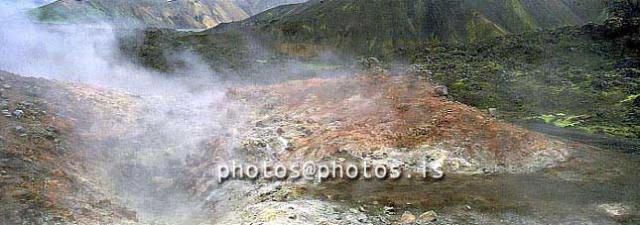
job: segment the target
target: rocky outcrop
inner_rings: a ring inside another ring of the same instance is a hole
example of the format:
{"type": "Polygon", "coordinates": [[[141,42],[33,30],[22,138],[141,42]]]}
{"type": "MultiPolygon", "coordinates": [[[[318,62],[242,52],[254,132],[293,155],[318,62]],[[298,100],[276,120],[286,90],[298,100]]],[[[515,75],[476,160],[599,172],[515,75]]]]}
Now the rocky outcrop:
{"type": "Polygon", "coordinates": [[[636,52],[640,51],[640,40],[639,36],[640,30],[640,2],[633,0],[613,0],[609,2],[607,9],[609,15],[603,24],[599,25],[591,23],[584,26],[583,29],[587,33],[595,37],[600,38],[609,39],[617,43],[619,47],[628,49],[636,52]]]}
{"type": "Polygon", "coordinates": [[[397,164],[413,168],[426,160],[437,163],[436,169],[449,173],[470,174],[501,173],[522,173],[534,171],[551,166],[566,159],[572,149],[563,143],[497,120],[482,111],[438,96],[436,88],[426,82],[409,82],[411,77],[384,77],[356,76],[333,79],[315,79],[289,82],[270,86],[235,89],[228,92],[231,97],[254,107],[252,124],[257,126],[248,128],[243,137],[244,149],[250,152],[261,152],[271,158],[284,161],[335,158],[345,158],[349,160],[369,160],[374,163],[397,164]]]}

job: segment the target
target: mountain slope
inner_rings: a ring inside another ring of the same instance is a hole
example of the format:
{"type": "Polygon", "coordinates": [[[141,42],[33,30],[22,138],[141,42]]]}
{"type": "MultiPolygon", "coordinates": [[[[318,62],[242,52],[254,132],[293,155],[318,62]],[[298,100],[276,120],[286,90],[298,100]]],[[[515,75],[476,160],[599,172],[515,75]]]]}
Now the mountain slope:
{"type": "Polygon", "coordinates": [[[286,5],[306,2],[308,0],[234,0],[234,3],[245,11],[248,15],[255,15],[272,8],[282,5],[286,5]]]}
{"type": "MultiPolygon", "coordinates": [[[[483,109],[495,108],[503,117],[515,120],[535,120],[561,127],[577,128],[588,132],[635,138],[640,134],[640,111],[638,59],[639,40],[637,33],[637,10],[616,10],[615,4],[610,6],[610,17],[601,25],[589,24],[581,28],[577,26],[507,35],[502,37],[462,44],[440,43],[433,39],[400,32],[397,39],[381,44],[378,37],[398,31],[398,26],[382,26],[367,33],[359,26],[350,26],[347,19],[343,28],[330,28],[320,23],[310,26],[306,15],[311,13],[336,15],[334,11],[319,8],[331,6],[332,2],[312,3],[275,8],[245,21],[222,25],[206,32],[194,33],[183,33],[158,30],[146,32],[142,42],[121,48],[145,66],[163,70],[170,70],[181,65],[164,56],[173,51],[188,51],[196,53],[213,68],[246,68],[260,61],[271,67],[276,57],[259,55],[274,49],[286,56],[318,56],[321,51],[328,48],[335,53],[346,53],[344,63],[356,56],[388,56],[382,61],[391,62],[397,60],[418,64],[418,74],[448,87],[455,100],[483,109]],[[272,48],[255,47],[256,40],[262,40],[272,48]],[[301,21],[298,28],[290,26],[296,18],[301,21]]],[[[595,18],[600,10],[595,8],[584,8],[587,1],[561,8],[554,8],[555,12],[563,10],[577,13],[554,18],[540,12],[530,12],[526,23],[510,27],[493,23],[488,32],[499,28],[506,32],[515,33],[518,27],[523,31],[551,26],[551,20],[556,20],[558,26],[562,25],[561,18],[577,23],[585,15],[591,15],[595,18]]],[[[544,9],[546,2],[528,2],[544,9]]],[[[503,24],[518,24],[513,21],[505,19],[503,24]]],[[[501,5],[485,5],[485,8],[497,8],[501,5]]],[[[487,20],[494,17],[487,13],[487,20]]],[[[496,14],[505,18],[507,14],[496,14]]],[[[324,18],[316,17],[319,22],[324,18]]]]}
{"type": "Polygon", "coordinates": [[[241,20],[248,17],[245,12],[230,1],[220,0],[177,0],[173,1],[155,0],[120,1],[102,0],[81,1],[73,0],[60,0],[32,11],[31,14],[36,17],[39,21],[50,22],[99,22],[106,21],[118,24],[123,24],[127,26],[181,28],[187,29],[196,28],[209,28],[222,23],[241,20]]]}
{"type": "MultiPolygon", "coordinates": [[[[271,9],[245,20],[221,25],[202,33],[186,33],[178,34],[158,30],[145,33],[145,42],[135,43],[126,43],[125,50],[131,55],[142,57],[139,61],[158,61],[167,51],[180,50],[194,51],[213,65],[245,60],[247,55],[256,55],[262,52],[248,53],[256,41],[274,52],[295,56],[310,57],[326,50],[352,55],[386,57],[392,58],[427,44],[479,42],[500,36],[570,25],[582,25],[590,21],[599,21],[606,15],[604,2],[597,0],[576,1],[566,0],[537,1],[533,0],[504,0],[500,1],[488,0],[458,0],[454,1],[436,0],[363,1],[359,0],[327,1],[314,0],[302,4],[286,5],[271,9]],[[151,54],[153,58],[144,58],[151,54]]],[[[155,62],[148,64],[154,67],[160,63],[155,62]]]]}
{"type": "Polygon", "coordinates": [[[297,44],[305,44],[326,45],[343,49],[352,49],[359,53],[376,54],[387,54],[399,49],[408,48],[424,42],[475,42],[511,33],[517,33],[573,25],[581,25],[591,21],[599,21],[605,6],[603,2],[598,0],[577,1],[569,0],[551,0],[547,1],[527,0],[461,0],[449,1],[415,0],[380,1],[343,0],[341,1],[313,1],[303,4],[280,7],[266,12],[232,26],[248,27],[268,34],[277,40],[297,44]]]}
{"type": "Polygon", "coordinates": [[[242,20],[271,8],[285,4],[301,3],[306,0],[183,0],[147,0],[125,1],[101,0],[61,0],[41,7],[31,12],[39,21],[50,22],[113,22],[128,26],[147,27],[160,27],[185,29],[210,28],[222,23],[242,20]]]}

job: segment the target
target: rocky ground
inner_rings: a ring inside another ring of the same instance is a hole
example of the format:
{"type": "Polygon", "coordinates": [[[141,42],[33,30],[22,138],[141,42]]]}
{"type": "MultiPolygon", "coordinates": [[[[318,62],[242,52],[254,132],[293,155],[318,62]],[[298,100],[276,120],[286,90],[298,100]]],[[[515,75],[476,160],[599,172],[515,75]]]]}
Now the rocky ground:
{"type": "Polygon", "coordinates": [[[252,125],[245,135],[243,145],[250,151],[267,152],[278,160],[295,160],[333,158],[396,160],[409,164],[428,158],[444,161],[444,172],[467,174],[488,174],[504,172],[516,173],[536,171],[564,160],[575,147],[500,121],[492,117],[490,112],[478,110],[447,98],[446,88],[432,85],[425,81],[411,76],[370,76],[362,74],[352,77],[302,80],[261,87],[250,87],[233,89],[228,93],[233,98],[253,106],[252,125]]]}
{"type": "MultiPolygon", "coordinates": [[[[369,5],[337,1],[314,1],[291,12],[284,7],[242,23],[197,33],[150,29],[138,38],[123,35],[119,48],[128,56],[158,72],[122,67],[123,73],[86,74],[86,84],[69,83],[24,77],[0,71],[0,225],[9,224],[640,224],[639,155],[637,140],[640,117],[637,2],[611,1],[604,23],[510,35],[501,31],[497,36],[489,31],[506,21],[466,10],[446,7],[469,15],[449,23],[467,25],[465,34],[484,34],[489,36],[456,36],[454,31],[435,36],[468,39],[471,43],[441,42],[409,43],[416,35],[396,30],[415,30],[411,20],[389,20],[378,32],[337,34],[323,28],[316,29],[297,18],[320,13],[329,23],[320,27],[345,26],[335,15],[369,5]],[[421,162],[426,163],[430,177],[423,179],[404,177],[396,180],[348,179],[309,180],[231,179],[219,184],[214,168],[234,160],[246,163],[262,162],[291,164],[302,161],[336,161],[400,166],[404,172],[417,170],[421,162]],[[322,42],[367,54],[362,61],[366,71],[352,71],[352,56],[325,52],[322,42]],[[211,67],[188,72],[192,58],[175,57],[184,51],[197,55],[211,67]],[[381,56],[402,56],[402,64],[384,66],[370,54],[381,56]],[[548,127],[530,126],[526,129],[508,121],[543,121],[548,127]],[[211,73],[218,73],[232,85],[210,78],[211,73]],[[251,28],[259,38],[240,32],[251,28]],[[262,38],[273,46],[259,46],[262,38]],[[549,133],[552,137],[527,129],[549,133]]],[[[390,15],[386,7],[373,7],[374,21],[399,13],[401,19],[430,14],[421,11],[410,17],[402,13],[415,7],[398,1],[390,15]]],[[[519,13],[523,7],[508,3],[503,11],[519,13]]],[[[481,4],[473,6],[486,13],[494,10],[481,4]]],[[[602,15],[598,6],[587,14],[602,15]]],[[[548,8],[537,3],[526,9],[548,8]]],[[[74,76],[63,72],[57,76],[69,79],[74,76]]],[[[104,68],[119,67],[113,60],[104,68]]],[[[448,1],[428,6],[448,6],[448,1]]]]}
{"type": "Polygon", "coordinates": [[[308,79],[266,86],[252,86],[233,88],[228,91],[228,97],[248,105],[251,113],[234,137],[238,140],[232,151],[228,151],[229,142],[217,137],[210,142],[209,149],[195,163],[190,176],[196,178],[192,188],[197,195],[207,195],[214,212],[221,213],[223,224],[450,224],[544,224],[553,222],[604,224],[631,223],[637,212],[627,198],[636,199],[635,195],[618,198],[623,203],[605,202],[595,203],[580,190],[565,182],[575,182],[592,188],[590,182],[614,182],[626,188],[633,183],[633,162],[625,161],[624,167],[610,160],[596,168],[589,166],[575,171],[583,165],[604,159],[593,148],[576,143],[560,141],[493,118],[491,112],[478,110],[454,101],[447,97],[446,89],[411,76],[392,76],[366,73],[349,77],[308,79]],[[366,161],[388,165],[398,164],[407,168],[415,167],[422,158],[437,161],[447,177],[440,181],[429,180],[373,181],[360,180],[356,181],[334,180],[319,184],[304,182],[240,181],[218,184],[215,178],[201,175],[229,158],[251,162],[258,160],[288,163],[309,160],[366,161]],[[586,214],[576,213],[569,221],[562,218],[577,206],[563,201],[562,192],[552,188],[564,189],[588,200],[578,204],[591,204],[586,214]],[[622,204],[627,217],[622,219],[610,213],[603,213],[602,206],[622,204]],[[550,186],[532,198],[518,198],[518,193],[526,195],[539,185],[550,186]],[[242,199],[241,195],[254,197],[244,198],[243,204],[222,203],[230,194],[233,199],[242,199]],[[209,193],[213,190],[227,189],[226,195],[209,193]],[[560,185],[545,179],[562,180],[560,185]],[[565,209],[548,210],[564,204],[565,209]],[[534,200],[540,197],[553,203],[534,200]],[[599,176],[599,181],[589,180],[599,176]]]}
{"type": "Polygon", "coordinates": [[[75,131],[85,128],[86,123],[94,113],[103,112],[106,107],[111,110],[124,106],[118,100],[122,95],[103,90],[90,89],[86,87],[47,81],[42,79],[26,78],[1,71],[0,76],[3,115],[0,119],[0,145],[1,149],[0,168],[1,175],[0,184],[2,205],[0,208],[3,224],[30,224],[77,223],[81,224],[102,223],[123,223],[136,221],[136,213],[117,204],[115,200],[110,199],[91,177],[86,164],[81,164],[91,152],[86,151],[81,142],[83,138],[75,131]]]}
{"type": "Polygon", "coordinates": [[[388,75],[383,71],[369,72],[344,77],[307,79],[263,86],[241,86],[208,95],[206,102],[186,101],[190,96],[154,95],[136,95],[85,85],[56,82],[1,73],[2,96],[0,181],[3,224],[395,224],[399,223],[440,224],[546,224],[559,221],[587,224],[632,224],[638,221],[638,196],[632,187],[639,178],[631,173],[640,161],[578,144],[557,140],[493,118],[492,112],[479,110],[454,101],[447,96],[447,90],[410,75],[388,75]],[[422,159],[438,162],[438,169],[446,175],[443,179],[385,181],[335,180],[319,183],[305,181],[231,180],[221,184],[207,174],[218,162],[232,160],[290,162],[305,160],[367,161],[413,167],[422,159]]]}

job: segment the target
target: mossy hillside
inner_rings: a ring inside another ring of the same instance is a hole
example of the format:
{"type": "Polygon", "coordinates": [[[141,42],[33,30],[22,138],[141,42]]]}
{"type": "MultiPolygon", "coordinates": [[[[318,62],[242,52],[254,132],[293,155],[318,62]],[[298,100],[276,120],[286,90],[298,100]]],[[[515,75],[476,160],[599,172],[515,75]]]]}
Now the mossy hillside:
{"type": "Polygon", "coordinates": [[[244,36],[237,32],[229,32],[211,35],[206,35],[189,32],[180,32],[169,29],[146,29],[142,30],[119,32],[127,35],[122,35],[118,37],[120,51],[135,62],[145,67],[164,72],[175,72],[186,67],[188,60],[201,60],[205,62],[213,69],[227,68],[232,69],[237,69],[241,66],[251,64],[249,60],[254,58],[249,50],[249,45],[244,36]],[[192,57],[188,57],[183,54],[192,54],[192,57]]]}
{"type": "MultiPolygon", "coordinates": [[[[594,39],[592,35],[579,28],[564,28],[554,31],[531,32],[519,35],[510,35],[472,44],[448,44],[444,43],[424,45],[404,53],[403,58],[420,65],[430,72],[429,78],[448,87],[453,99],[484,109],[497,108],[500,116],[510,120],[543,120],[551,115],[547,122],[566,128],[577,128],[595,133],[604,133],[617,136],[636,137],[640,136],[640,97],[640,70],[634,63],[624,63],[638,58],[632,50],[621,50],[616,43],[608,39],[594,39]],[[621,65],[629,64],[631,69],[621,65]]],[[[148,66],[168,70],[179,68],[180,63],[167,63],[172,61],[159,61],[177,50],[195,52],[214,68],[233,68],[242,70],[256,64],[256,59],[268,59],[265,64],[272,65],[272,56],[260,56],[261,49],[253,49],[249,43],[255,39],[238,32],[184,34],[175,32],[172,37],[165,34],[147,35],[146,46],[141,52],[148,55],[139,55],[148,66]]],[[[283,59],[289,55],[280,55],[283,59]]]]}
{"type": "Polygon", "coordinates": [[[485,109],[497,108],[502,117],[515,120],[536,119],[562,127],[582,129],[591,132],[630,137],[640,137],[639,103],[635,100],[640,92],[640,76],[634,72],[638,68],[623,68],[619,65],[637,58],[637,54],[628,51],[625,55],[608,40],[594,40],[591,35],[583,33],[580,29],[567,28],[556,31],[528,33],[520,35],[512,35],[480,43],[458,46],[432,45],[406,55],[431,72],[430,79],[448,86],[453,98],[464,103],[485,109]]]}
{"type": "Polygon", "coordinates": [[[597,22],[605,5],[600,1],[532,1],[528,0],[514,1],[477,0],[445,1],[408,0],[390,1],[368,1],[347,0],[343,1],[312,1],[308,3],[284,7],[268,11],[246,21],[241,22],[239,26],[246,27],[266,33],[276,41],[294,43],[309,43],[336,49],[348,49],[362,55],[374,55],[380,57],[389,56],[396,52],[426,43],[439,42],[455,42],[462,43],[482,41],[507,34],[572,25],[581,25],[590,21],[597,22]]]}
{"type": "MultiPolygon", "coordinates": [[[[629,32],[633,26],[632,12],[606,13],[610,16],[620,14],[625,18],[613,16],[601,25],[592,24],[581,28],[574,26],[555,30],[529,31],[515,35],[507,22],[498,25],[490,14],[471,14],[472,18],[454,30],[461,30],[468,33],[459,33],[452,37],[466,36],[470,42],[447,42],[435,37],[423,38],[417,41],[409,39],[374,39],[358,43],[354,37],[364,38],[367,34],[352,32],[359,27],[344,19],[343,28],[321,22],[336,14],[332,9],[340,5],[340,10],[358,11],[360,2],[350,1],[325,1],[325,3],[305,4],[279,7],[242,22],[223,25],[209,31],[198,33],[177,33],[175,38],[152,38],[147,40],[158,52],[189,51],[199,53],[214,69],[221,65],[242,69],[254,64],[258,58],[263,61],[262,50],[279,52],[283,58],[294,56],[308,57],[328,46],[338,51],[369,56],[366,52],[380,52],[391,55],[386,61],[402,60],[421,64],[431,72],[430,78],[434,81],[448,86],[454,99],[483,109],[497,108],[501,117],[516,120],[541,118],[548,114],[557,116],[548,122],[559,126],[578,128],[596,133],[605,133],[618,136],[637,137],[640,114],[638,96],[638,64],[628,63],[638,59],[637,36],[629,32]],[[309,19],[307,13],[321,15],[313,20],[309,19]],[[307,36],[319,35],[312,41],[306,40],[307,36]],[[317,21],[316,25],[309,25],[310,21],[317,21]],[[407,48],[398,48],[403,44],[407,44],[407,48]],[[367,50],[358,51],[353,48],[363,48],[367,50]]],[[[515,8],[511,17],[501,14],[504,21],[519,21],[523,28],[539,27],[541,23],[548,20],[539,12],[521,11],[535,3],[524,1],[492,6],[515,8]]],[[[386,24],[368,31],[371,35],[392,34],[398,26],[386,24]]],[[[151,65],[158,63],[165,69],[175,68],[164,63],[162,57],[150,57],[151,65]]],[[[594,10],[582,12],[600,18],[603,10],[594,10]]],[[[146,54],[143,48],[134,48],[139,56],[146,54]]],[[[443,23],[433,23],[448,31],[443,23]]],[[[398,9],[403,15],[411,12],[398,9]]],[[[450,2],[433,2],[441,4],[454,4],[450,2]]],[[[580,7],[572,5],[560,9],[580,7]]],[[[547,1],[559,4],[564,1],[547,1]]],[[[393,10],[385,13],[394,15],[393,10]]]]}
{"type": "MultiPolygon", "coordinates": [[[[325,51],[344,53],[354,56],[376,56],[389,61],[416,47],[432,43],[470,43],[479,42],[514,33],[568,25],[578,25],[598,19],[604,6],[601,1],[591,0],[577,2],[571,1],[535,1],[531,0],[509,1],[482,0],[434,1],[421,0],[373,1],[343,0],[345,1],[311,1],[307,3],[277,7],[243,21],[221,25],[201,33],[184,33],[182,38],[171,43],[158,45],[178,45],[182,50],[186,49],[201,53],[205,59],[222,59],[233,63],[228,63],[235,67],[242,66],[234,62],[243,62],[248,46],[242,46],[241,43],[254,43],[278,54],[303,58],[311,58],[325,51]]],[[[216,61],[206,61],[212,64],[221,64],[216,61]]]]}

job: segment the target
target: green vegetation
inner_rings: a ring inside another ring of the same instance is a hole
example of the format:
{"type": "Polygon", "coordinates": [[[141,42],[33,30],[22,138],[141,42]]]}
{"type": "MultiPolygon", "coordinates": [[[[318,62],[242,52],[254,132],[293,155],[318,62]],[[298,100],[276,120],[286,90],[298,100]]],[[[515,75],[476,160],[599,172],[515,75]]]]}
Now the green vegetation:
{"type": "Polygon", "coordinates": [[[347,50],[356,54],[392,59],[400,53],[424,44],[437,42],[452,43],[479,42],[512,33],[518,33],[571,25],[581,25],[590,21],[597,22],[604,7],[602,1],[586,0],[579,3],[572,1],[556,1],[516,0],[504,1],[482,0],[447,1],[408,0],[390,1],[366,1],[346,0],[344,1],[313,1],[306,4],[284,7],[261,14],[254,18],[237,24],[241,27],[252,26],[258,29],[262,35],[266,33],[272,42],[295,44],[313,44],[321,48],[347,50]]]}
{"type": "Polygon", "coordinates": [[[171,59],[172,53],[181,51],[196,53],[214,68],[243,69],[259,60],[268,64],[290,57],[311,58],[324,50],[368,56],[381,56],[387,63],[398,59],[416,64],[428,71],[430,80],[447,86],[455,100],[483,109],[497,108],[501,117],[511,120],[541,120],[558,126],[627,137],[640,137],[640,66],[638,54],[640,43],[638,32],[638,5],[631,0],[610,1],[607,20],[600,24],[590,23],[583,27],[571,26],[548,30],[537,29],[580,23],[602,18],[603,10],[602,2],[583,1],[579,6],[562,0],[549,6],[547,1],[497,1],[377,1],[364,3],[356,1],[329,1],[279,7],[242,22],[228,24],[201,33],[183,33],[159,29],[140,38],[142,42],[125,45],[124,51],[137,57],[143,65],[166,71],[178,68],[181,63],[171,59]]]}
{"type": "Polygon", "coordinates": [[[194,33],[185,33],[167,29],[146,29],[131,35],[123,36],[119,38],[121,51],[132,58],[138,63],[146,67],[165,72],[173,72],[182,68],[188,63],[181,54],[189,52],[194,54],[207,63],[213,68],[238,69],[243,66],[254,63],[259,54],[251,51],[247,41],[243,35],[239,32],[235,31],[214,34],[194,33]]]}
{"type": "Polygon", "coordinates": [[[612,11],[622,10],[614,14],[602,25],[589,24],[582,28],[566,28],[555,30],[511,35],[483,42],[463,45],[427,45],[413,52],[408,52],[405,56],[429,71],[429,79],[448,86],[454,99],[481,108],[497,108],[503,118],[514,120],[539,120],[559,127],[581,129],[589,132],[636,138],[640,137],[640,79],[637,41],[632,37],[638,37],[638,28],[625,27],[631,21],[637,21],[637,14],[627,12],[639,9],[637,6],[621,10],[620,5],[612,4],[612,11]],[[626,16],[622,18],[615,15],[626,16]]]}
{"type": "MultiPolygon", "coordinates": [[[[241,67],[247,55],[262,54],[260,50],[252,49],[244,44],[256,43],[275,54],[305,58],[311,58],[325,51],[345,52],[352,56],[362,57],[375,56],[386,61],[392,61],[426,44],[449,43],[478,43],[509,34],[568,25],[580,25],[589,21],[597,21],[602,13],[604,6],[600,0],[589,0],[578,3],[571,1],[539,1],[533,0],[511,1],[476,0],[452,1],[403,0],[399,1],[364,1],[347,0],[343,1],[313,1],[303,4],[282,6],[262,13],[243,21],[222,25],[204,32],[180,34],[181,38],[169,40],[165,43],[143,43],[158,46],[174,46],[163,51],[193,51],[199,54],[215,67],[220,64],[219,58],[232,67],[241,67]]],[[[148,63],[164,70],[172,66],[166,64],[165,59],[151,59],[158,62],[148,63]]],[[[139,51],[133,55],[159,55],[138,52],[148,48],[134,47],[128,51],[139,51]]],[[[149,37],[150,41],[155,42],[154,37],[149,37]]],[[[168,36],[175,35],[168,31],[168,36]]]]}

